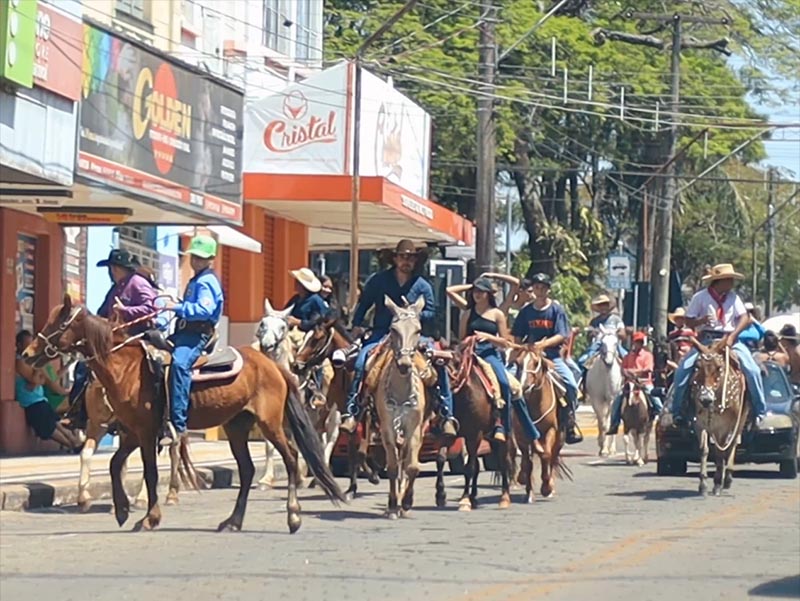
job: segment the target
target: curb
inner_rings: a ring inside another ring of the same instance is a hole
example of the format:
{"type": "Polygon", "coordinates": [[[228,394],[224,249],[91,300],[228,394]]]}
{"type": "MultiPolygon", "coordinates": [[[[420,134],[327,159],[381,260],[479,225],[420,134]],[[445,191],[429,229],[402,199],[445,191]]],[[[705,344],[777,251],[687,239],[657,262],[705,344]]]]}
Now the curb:
{"type": "MultiPolygon", "coordinates": [[[[78,496],[77,480],[54,480],[9,485],[0,487],[0,509],[4,511],[24,511],[76,504],[78,496]]],[[[231,466],[221,465],[206,466],[200,465],[195,467],[204,484],[204,490],[213,489],[234,488],[239,486],[239,474],[234,462],[231,466]]],[[[110,477],[93,478],[89,488],[92,501],[111,499],[112,491],[110,477]]],[[[124,485],[129,497],[137,494],[142,481],[141,474],[126,477],[124,485]]],[[[169,475],[165,473],[160,475],[158,489],[159,496],[163,497],[168,490],[169,475]]],[[[275,461],[275,480],[286,479],[286,471],[282,462],[275,461]]],[[[263,470],[264,462],[255,464],[257,475],[263,470]]]]}

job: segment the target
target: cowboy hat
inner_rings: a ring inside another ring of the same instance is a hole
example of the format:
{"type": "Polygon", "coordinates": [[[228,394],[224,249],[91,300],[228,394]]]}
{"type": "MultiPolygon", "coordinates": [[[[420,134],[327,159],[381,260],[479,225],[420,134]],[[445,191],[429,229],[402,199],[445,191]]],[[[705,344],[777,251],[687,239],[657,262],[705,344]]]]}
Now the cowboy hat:
{"type": "Polygon", "coordinates": [[[290,270],[290,274],[307,290],[312,293],[316,293],[320,291],[322,287],[321,283],[312,270],[306,267],[294,270],[290,270]]]}
{"type": "Polygon", "coordinates": [[[792,340],[797,342],[799,338],[798,335],[797,330],[794,325],[790,324],[785,324],[781,329],[779,333],[779,339],[785,339],[792,340]]]}
{"type": "Polygon", "coordinates": [[[416,247],[413,241],[408,239],[404,239],[399,241],[394,251],[393,255],[416,255],[421,253],[422,251],[416,247]]]}
{"type": "Polygon", "coordinates": [[[141,266],[137,258],[127,249],[112,249],[109,254],[108,258],[102,260],[97,263],[97,267],[102,267],[114,265],[128,269],[134,270],[141,266]]]}
{"type": "Polygon", "coordinates": [[[672,313],[668,313],[668,319],[671,323],[676,324],[676,319],[681,318],[686,318],[686,312],[683,307],[679,307],[672,313]]]}
{"type": "Polygon", "coordinates": [[[708,270],[708,272],[702,278],[702,283],[710,283],[714,281],[728,279],[744,279],[743,275],[735,271],[733,265],[729,263],[724,263],[716,265],[708,270]]]}
{"type": "Polygon", "coordinates": [[[602,294],[594,298],[591,302],[591,306],[593,307],[605,304],[611,304],[612,302],[611,298],[607,294],[602,294]]]}

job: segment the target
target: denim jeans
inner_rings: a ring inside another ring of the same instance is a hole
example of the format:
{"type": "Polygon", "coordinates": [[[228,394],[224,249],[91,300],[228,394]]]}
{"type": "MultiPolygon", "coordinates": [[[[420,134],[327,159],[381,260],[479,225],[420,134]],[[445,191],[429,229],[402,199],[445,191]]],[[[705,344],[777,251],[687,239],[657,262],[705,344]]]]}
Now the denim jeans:
{"type": "Polygon", "coordinates": [[[511,407],[513,406],[519,418],[529,437],[535,440],[541,436],[530,415],[527,405],[523,399],[512,399],[509,379],[504,362],[499,351],[491,346],[484,346],[476,349],[476,354],[487,362],[496,374],[501,394],[505,402],[504,406],[501,412],[501,417],[506,434],[510,434],[512,430],[511,419],[511,407]]]}
{"type": "Polygon", "coordinates": [[[573,373],[563,358],[559,357],[552,360],[554,361],[556,373],[559,375],[566,389],[566,397],[573,410],[576,410],[578,405],[578,387],[573,373]]]}
{"type": "Polygon", "coordinates": [[[209,340],[209,335],[193,332],[178,332],[172,338],[174,346],[169,377],[170,403],[170,415],[172,424],[179,435],[186,431],[191,387],[191,373],[194,363],[200,356],[209,340]]]}
{"type": "MultiPolygon", "coordinates": [[[[583,354],[578,358],[577,363],[581,370],[584,370],[586,362],[600,350],[601,344],[600,338],[595,338],[583,354]]],[[[621,343],[618,343],[618,353],[620,358],[624,358],[628,353],[628,352],[621,343]]]]}

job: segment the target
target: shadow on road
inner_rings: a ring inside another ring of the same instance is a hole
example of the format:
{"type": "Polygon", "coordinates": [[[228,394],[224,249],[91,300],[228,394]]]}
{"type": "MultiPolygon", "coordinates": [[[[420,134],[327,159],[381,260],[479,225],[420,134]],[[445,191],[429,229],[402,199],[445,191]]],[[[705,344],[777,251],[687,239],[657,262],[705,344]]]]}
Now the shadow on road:
{"type": "Polygon", "coordinates": [[[749,592],[750,596],[770,597],[794,599],[800,599],[800,575],[796,575],[763,583],[753,588],[749,592]]]}
{"type": "Polygon", "coordinates": [[[647,501],[661,501],[696,497],[701,498],[696,490],[676,489],[668,489],[666,490],[628,491],[628,492],[609,493],[608,496],[623,497],[637,497],[647,501]]]}

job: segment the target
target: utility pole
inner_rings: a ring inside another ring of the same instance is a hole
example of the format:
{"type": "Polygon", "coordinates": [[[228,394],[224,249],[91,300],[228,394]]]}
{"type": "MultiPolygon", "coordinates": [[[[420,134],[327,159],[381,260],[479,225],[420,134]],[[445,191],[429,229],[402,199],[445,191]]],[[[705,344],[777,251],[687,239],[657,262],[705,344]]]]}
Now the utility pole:
{"type": "MultiPolygon", "coordinates": [[[[648,21],[660,24],[659,31],[671,26],[671,43],[670,122],[664,145],[665,180],[663,184],[663,197],[656,200],[655,209],[655,225],[653,233],[653,254],[651,275],[654,331],[656,339],[666,339],[673,226],[673,211],[678,201],[678,187],[677,183],[678,169],[676,155],[678,136],[680,101],[680,79],[681,50],[688,48],[711,49],[729,56],[731,52],[727,48],[728,42],[726,38],[706,41],[683,35],[683,25],[696,23],[713,24],[728,24],[728,18],[716,19],[675,13],[670,15],[636,12],[628,8],[623,14],[626,19],[636,19],[641,22],[648,21]]],[[[650,34],[635,34],[598,28],[593,33],[596,44],[601,45],[607,40],[616,41],[656,48],[662,50],[668,46],[667,42],[650,34]]]]}
{"type": "Polygon", "coordinates": [[[481,17],[479,51],[479,76],[481,83],[481,94],[477,101],[477,158],[475,218],[476,222],[476,273],[492,271],[495,255],[495,151],[496,142],[493,101],[496,63],[495,10],[492,0],[481,0],[481,17]]]}
{"type": "Polygon", "coordinates": [[[509,185],[506,189],[506,270],[506,274],[511,275],[511,248],[510,248],[512,233],[512,215],[511,192],[511,188],[509,185]]]}
{"type": "Polygon", "coordinates": [[[775,195],[775,174],[774,169],[770,168],[769,173],[768,206],[767,241],[767,291],[765,309],[765,317],[770,318],[774,305],[775,235],[776,223],[774,211],[775,195]]]}
{"type": "Polygon", "coordinates": [[[350,279],[349,286],[348,305],[351,309],[355,308],[358,291],[359,253],[359,212],[360,190],[360,137],[361,121],[362,69],[363,56],[368,48],[417,4],[418,0],[407,0],[403,6],[371,35],[367,38],[357,50],[354,59],[354,105],[353,174],[351,194],[351,234],[349,275],[350,279]]]}

